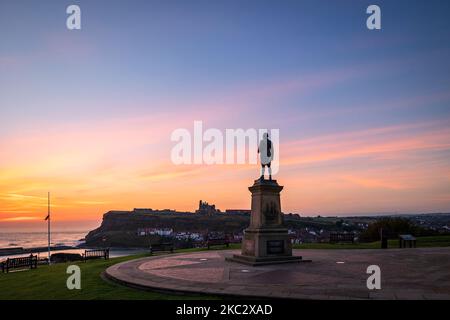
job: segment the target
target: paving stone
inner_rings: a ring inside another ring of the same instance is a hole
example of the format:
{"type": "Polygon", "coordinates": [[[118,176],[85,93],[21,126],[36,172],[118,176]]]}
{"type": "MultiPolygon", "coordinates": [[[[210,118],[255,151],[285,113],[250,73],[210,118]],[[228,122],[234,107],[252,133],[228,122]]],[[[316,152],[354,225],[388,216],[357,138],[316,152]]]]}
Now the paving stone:
{"type": "Polygon", "coordinates": [[[391,249],[387,250],[294,250],[294,255],[301,255],[306,259],[313,259],[309,264],[289,264],[253,267],[225,261],[225,257],[239,252],[235,250],[227,250],[154,256],[125,262],[110,267],[105,271],[109,277],[121,282],[144,287],[191,292],[199,292],[211,294],[224,294],[240,296],[292,298],[297,299],[389,299],[450,299],[450,248],[421,248],[410,250],[391,249]],[[382,290],[370,290],[366,288],[367,266],[375,264],[381,267],[382,290]],[[337,264],[336,261],[345,261],[345,264],[337,264]]]}

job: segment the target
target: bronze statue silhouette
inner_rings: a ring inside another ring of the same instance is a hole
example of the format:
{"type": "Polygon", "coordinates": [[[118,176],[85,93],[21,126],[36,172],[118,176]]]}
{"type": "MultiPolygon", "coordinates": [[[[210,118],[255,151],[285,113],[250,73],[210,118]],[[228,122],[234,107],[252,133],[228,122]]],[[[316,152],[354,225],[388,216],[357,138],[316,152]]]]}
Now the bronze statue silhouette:
{"type": "Polygon", "coordinates": [[[263,139],[259,142],[258,152],[260,155],[261,169],[261,173],[260,180],[264,180],[265,171],[265,167],[268,166],[269,180],[272,180],[272,177],[271,162],[273,159],[274,152],[273,151],[273,144],[269,137],[268,133],[264,133],[263,135],[263,139]]]}

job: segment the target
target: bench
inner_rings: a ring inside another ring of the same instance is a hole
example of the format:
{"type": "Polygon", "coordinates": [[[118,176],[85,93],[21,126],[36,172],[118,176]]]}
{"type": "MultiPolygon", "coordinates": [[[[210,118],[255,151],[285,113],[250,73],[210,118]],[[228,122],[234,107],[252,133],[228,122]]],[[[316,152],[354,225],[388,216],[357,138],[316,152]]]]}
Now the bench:
{"type": "Polygon", "coordinates": [[[389,244],[388,240],[390,239],[394,239],[398,236],[395,232],[387,230],[383,230],[383,228],[380,228],[379,230],[381,245],[381,249],[388,249],[388,244],[389,244]]]}
{"type": "Polygon", "coordinates": [[[1,263],[1,267],[3,274],[4,272],[8,273],[10,269],[24,269],[22,268],[36,269],[37,267],[37,261],[38,263],[37,255],[32,255],[25,257],[13,258],[9,258],[5,261],[1,263]]]}
{"type": "Polygon", "coordinates": [[[174,247],[173,243],[170,243],[169,242],[165,243],[151,244],[150,249],[150,253],[152,256],[154,252],[168,252],[173,253],[174,249],[174,247]]]}
{"type": "Polygon", "coordinates": [[[354,233],[335,232],[331,232],[333,233],[330,233],[330,237],[329,242],[332,243],[354,243],[355,235],[354,233]]]}
{"type": "Polygon", "coordinates": [[[208,238],[207,242],[207,246],[208,250],[209,250],[211,246],[224,245],[226,245],[227,249],[229,247],[229,243],[230,243],[229,239],[225,238],[208,238]]]}
{"type": "Polygon", "coordinates": [[[399,248],[415,248],[416,246],[416,238],[413,236],[409,234],[404,234],[406,235],[399,235],[399,248]]]}
{"type": "Polygon", "coordinates": [[[109,259],[109,249],[95,249],[91,250],[85,250],[85,251],[83,255],[83,259],[84,263],[86,260],[101,258],[104,258],[105,260],[109,259]]]}

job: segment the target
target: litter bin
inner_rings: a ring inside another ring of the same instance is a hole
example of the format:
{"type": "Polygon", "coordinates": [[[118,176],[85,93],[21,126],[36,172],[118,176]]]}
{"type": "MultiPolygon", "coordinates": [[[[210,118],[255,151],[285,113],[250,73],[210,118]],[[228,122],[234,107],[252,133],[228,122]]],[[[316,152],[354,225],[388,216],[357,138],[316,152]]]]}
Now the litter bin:
{"type": "Polygon", "coordinates": [[[383,237],[381,240],[381,249],[387,249],[388,247],[388,239],[387,237],[383,237]]]}

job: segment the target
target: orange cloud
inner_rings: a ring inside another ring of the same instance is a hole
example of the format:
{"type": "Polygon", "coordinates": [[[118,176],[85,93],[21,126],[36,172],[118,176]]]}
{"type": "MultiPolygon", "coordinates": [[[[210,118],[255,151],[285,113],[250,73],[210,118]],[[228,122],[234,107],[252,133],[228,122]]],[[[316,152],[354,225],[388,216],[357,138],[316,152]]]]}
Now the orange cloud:
{"type": "Polygon", "coordinates": [[[0,220],[1,221],[6,222],[10,222],[27,221],[35,220],[39,219],[35,217],[31,217],[21,216],[22,217],[5,218],[0,220]]]}
{"type": "Polygon", "coordinates": [[[436,122],[431,123],[378,128],[353,132],[338,133],[334,135],[328,135],[320,137],[290,142],[281,146],[282,150],[282,156],[281,161],[282,165],[301,165],[341,159],[368,156],[382,156],[386,154],[401,154],[405,155],[409,152],[424,152],[444,150],[450,149],[450,129],[447,128],[435,129],[436,122]],[[429,131],[422,131],[416,132],[410,129],[425,129],[429,131]]]}

